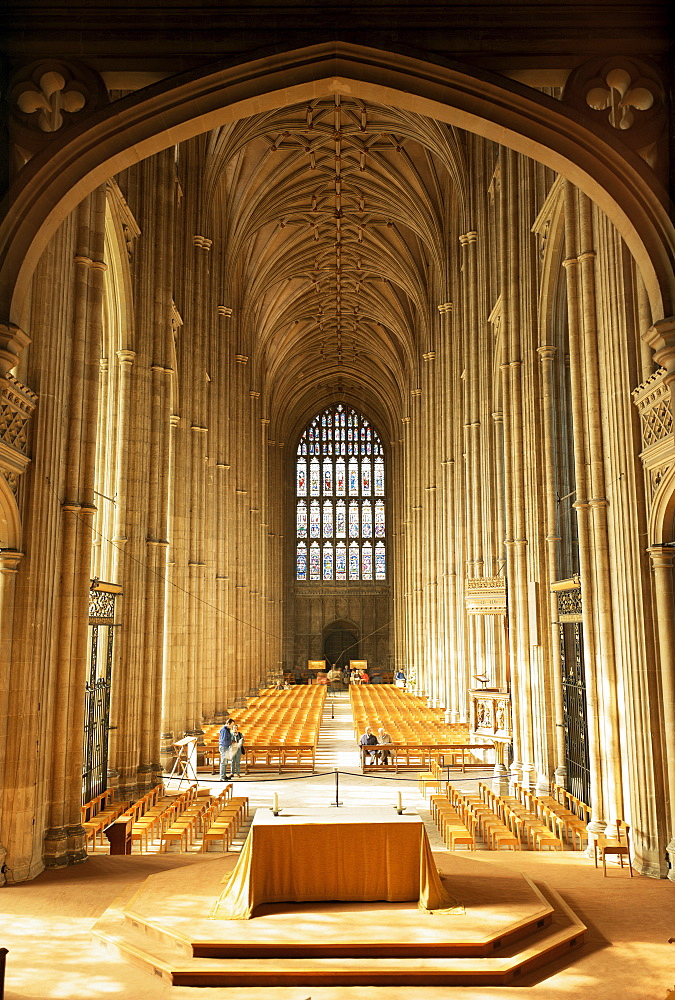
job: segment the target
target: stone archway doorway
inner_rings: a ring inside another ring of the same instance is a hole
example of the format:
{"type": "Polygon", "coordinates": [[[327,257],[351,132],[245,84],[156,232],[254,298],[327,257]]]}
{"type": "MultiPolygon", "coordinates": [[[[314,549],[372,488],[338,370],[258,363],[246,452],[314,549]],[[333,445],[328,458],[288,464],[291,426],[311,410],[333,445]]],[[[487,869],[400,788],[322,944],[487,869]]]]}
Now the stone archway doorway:
{"type": "Polygon", "coordinates": [[[359,659],[359,631],[357,626],[350,622],[340,620],[332,623],[324,628],[323,651],[326,662],[342,668],[349,665],[349,659],[359,659]]]}

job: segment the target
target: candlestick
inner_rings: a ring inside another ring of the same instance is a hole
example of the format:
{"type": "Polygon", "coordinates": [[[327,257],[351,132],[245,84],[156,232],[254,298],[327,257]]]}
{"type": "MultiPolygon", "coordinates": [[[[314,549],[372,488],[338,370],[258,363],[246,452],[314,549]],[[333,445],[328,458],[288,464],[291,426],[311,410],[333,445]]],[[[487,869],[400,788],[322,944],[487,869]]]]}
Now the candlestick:
{"type": "Polygon", "coordinates": [[[397,793],[397,807],[400,812],[402,809],[402,794],[399,790],[397,793]]]}
{"type": "Polygon", "coordinates": [[[279,805],[278,794],[274,792],[273,803],[273,811],[275,815],[278,814],[279,810],[279,805]]]}

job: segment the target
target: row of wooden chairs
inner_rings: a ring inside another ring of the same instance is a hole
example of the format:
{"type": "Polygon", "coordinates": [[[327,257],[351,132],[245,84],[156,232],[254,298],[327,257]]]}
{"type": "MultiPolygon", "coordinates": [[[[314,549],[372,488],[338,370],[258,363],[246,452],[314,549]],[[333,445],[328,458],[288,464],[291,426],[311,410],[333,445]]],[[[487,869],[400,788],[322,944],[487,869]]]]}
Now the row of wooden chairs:
{"type": "Polygon", "coordinates": [[[556,830],[560,839],[564,839],[573,850],[578,846],[580,851],[588,839],[587,824],[590,811],[584,804],[577,800],[583,808],[581,816],[564,806],[553,796],[540,796],[536,795],[518,783],[514,783],[513,788],[515,797],[531,812],[537,815],[552,828],[556,830]]]}
{"type": "Polygon", "coordinates": [[[446,791],[446,795],[449,801],[455,808],[464,825],[469,829],[474,837],[480,836],[490,850],[521,850],[521,840],[506,823],[483,800],[480,795],[461,792],[449,782],[446,791]]]}
{"type": "Polygon", "coordinates": [[[447,795],[438,793],[430,797],[430,808],[431,814],[448,849],[453,851],[463,844],[468,850],[476,850],[476,840],[475,833],[476,823],[474,818],[468,811],[463,819],[455,805],[451,804],[447,795]]]}
{"type": "Polygon", "coordinates": [[[563,850],[563,844],[556,832],[556,822],[550,811],[545,807],[540,812],[532,811],[515,796],[502,796],[495,794],[485,783],[479,782],[479,794],[484,803],[497,815],[518,839],[522,843],[524,842],[534,850],[563,850]]]}
{"type": "Polygon", "coordinates": [[[221,842],[223,852],[228,851],[241,826],[248,814],[248,797],[232,797],[232,786],[228,785],[225,791],[230,793],[222,796],[212,806],[203,819],[201,851],[206,852],[211,844],[221,842]]]}
{"type": "Polygon", "coordinates": [[[131,835],[133,843],[137,842],[142,854],[144,845],[147,852],[149,842],[161,838],[176,816],[183,812],[197,797],[198,787],[196,783],[190,785],[184,791],[177,794],[165,794],[161,785],[154,788],[131,806],[124,814],[133,818],[131,835]]]}
{"type": "Polygon", "coordinates": [[[428,707],[419,697],[390,685],[378,685],[372,688],[366,687],[350,688],[350,698],[357,736],[368,725],[375,729],[382,725],[390,734],[394,742],[411,743],[418,741],[428,743],[441,742],[468,743],[469,732],[467,724],[447,724],[443,721],[440,710],[428,707]]]}
{"type": "Polygon", "coordinates": [[[129,807],[129,802],[112,802],[114,789],[108,789],[85,804],[81,808],[81,823],[85,831],[87,851],[91,840],[92,848],[95,849],[97,835],[100,839],[101,846],[103,846],[103,830],[129,807]]]}
{"type": "MultiPolygon", "coordinates": [[[[623,858],[627,858],[629,875],[633,877],[630,849],[630,826],[617,817],[616,822],[617,838],[600,833],[594,833],[590,835],[593,846],[594,862],[597,868],[599,856],[603,864],[603,873],[606,877],[606,861],[608,857],[617,857],[623,869],[623,858]]],[[[589,806],[559,785],[555,785],[552,790],[552,797],[565,811],[565,815],[571,815],[573,824],[581,823],[584,827],[584,834],[588,836],[585,828],[591,818],[591,811],[589,806]]]]}
{"type": "MultiPolygon", "coordinates": [[[[283,770],[315,768],[316,751],[326,694],[325,688],[298,687],[288,690],[264,690],[258,697],[250,699],[246,709],[232,712],[232,717],[244,734],[246,748],[244,765],[246,770],[283,770]]],[[[218,739],[221,725],[205,727],[205,754],[214,767],[219,757],[218,739]]]]}

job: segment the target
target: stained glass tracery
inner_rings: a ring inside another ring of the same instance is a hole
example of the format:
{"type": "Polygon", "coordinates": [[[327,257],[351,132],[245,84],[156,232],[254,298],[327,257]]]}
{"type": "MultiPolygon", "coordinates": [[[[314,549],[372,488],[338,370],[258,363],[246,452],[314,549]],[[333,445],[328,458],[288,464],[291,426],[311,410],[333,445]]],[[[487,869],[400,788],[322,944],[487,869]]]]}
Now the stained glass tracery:
{"type": "Polygon", "coordinates": [[[386,580],[385,527],[385,485],[384,452],[381,440],[366,418],[343,404],[335,404],[316,416],[305,430],[298,445],[296,463],[297,531],[296,574],[297,580],[386,580]],[[312,540],[307,548],[307,537],[312,540]]]}

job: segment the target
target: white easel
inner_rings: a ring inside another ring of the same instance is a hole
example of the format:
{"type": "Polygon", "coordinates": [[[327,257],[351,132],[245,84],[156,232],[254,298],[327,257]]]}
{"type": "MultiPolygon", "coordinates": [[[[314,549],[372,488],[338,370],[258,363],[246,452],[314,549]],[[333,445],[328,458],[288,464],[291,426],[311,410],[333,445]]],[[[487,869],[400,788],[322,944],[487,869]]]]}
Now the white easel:
{"type": "Polygon", "coordinates": [[[173,746],[177,749],[177,754],[172,771],[167,780],[170,781],[175,777],[178,781],[178,790],[185,779],[188,783],[197,782],[197,753],[196,749],[198,738],[197,736],[188,736],[178,741],[174,742],[173,746]]]}

